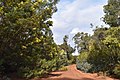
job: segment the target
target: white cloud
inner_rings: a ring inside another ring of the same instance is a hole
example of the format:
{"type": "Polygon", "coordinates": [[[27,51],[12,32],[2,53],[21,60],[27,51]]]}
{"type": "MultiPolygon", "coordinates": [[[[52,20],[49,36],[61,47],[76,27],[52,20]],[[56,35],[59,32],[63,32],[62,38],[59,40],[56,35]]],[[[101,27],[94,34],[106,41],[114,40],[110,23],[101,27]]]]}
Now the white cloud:
{"type": "Polygon", "coordinates": [[[79,32],[83,32],[79,30],[81,29],[77,28],[73,28],[73,30],[69,33],[71,34],[75,34],[79,32]]]}
{"type": "Polygon", "coordinates": [[[99,25],[103,24],[101,20],[100,22],[100,18],[104,15],[103,10],[103,8],[102,8],[104,4],[105,4],[107,0],[102,0],[97,2],[96,0],[61,0],[61,1],[58,5],[58,12],[53,15],[53,20],[54,22],[52,30],[53,30],[55,40],[57,43],[61,43],[62,41],[63,36],[67,34],[73,35],[74,34],[80,31],[83,32],[81,31],[85,32],[92,33],[92,30],[90,28],[90,23],[93,23],[95,25],[99,25]]]}

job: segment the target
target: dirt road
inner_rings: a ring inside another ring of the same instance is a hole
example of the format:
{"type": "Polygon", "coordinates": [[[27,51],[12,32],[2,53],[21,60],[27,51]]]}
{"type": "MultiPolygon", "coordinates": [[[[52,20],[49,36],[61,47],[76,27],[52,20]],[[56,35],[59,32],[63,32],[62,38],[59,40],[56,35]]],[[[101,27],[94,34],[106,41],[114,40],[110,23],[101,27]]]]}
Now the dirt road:
{"type": "Polygon", "coordinates": [[[101,76],[96,75],[98,74],[84,73],[76,69],[76,65],[71,65],[67,67],[69,69],[67,71],[63,71],[53,72],[51,74],[48,78],[34,79],[35,80],[118,80],[120,79],[115,79],[107,77],[101,76]]]}

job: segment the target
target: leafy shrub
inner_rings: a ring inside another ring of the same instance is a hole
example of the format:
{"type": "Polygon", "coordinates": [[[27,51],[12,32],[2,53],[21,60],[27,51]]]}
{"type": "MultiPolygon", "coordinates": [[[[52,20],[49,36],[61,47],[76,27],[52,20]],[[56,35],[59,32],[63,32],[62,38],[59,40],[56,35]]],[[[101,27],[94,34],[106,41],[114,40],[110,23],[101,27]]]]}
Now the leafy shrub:
{"type": "Polygon", "coordinates": [[[64,66],[59,69],[61,71],[67,71],[68,70],[67,67],[64,66]]]}
{"type": "Polygon", "coordinates": [[[89,49],[89,54],[87,60],[89,63],[93,65],[91,69],[91,71],[93,71],[97,72],[101,71],[105,72],[106,71],[110,73],[108,74],[112,74],[113,72],[113,70],[115,66],[118,62],[120,59],[120,50],[119,50],[120,48],[119,43],[120,45],[120,41],[119,37],[120,38],[119,34],[120,30],[120,27],[116,28],[117,27],[113,28],[110,28],[106,30],[103,31],[102,29],[105,29],[103,28],[96,30],[96,32],[97,34],[92,36],[95,36],[93,37],[91,43],[92,43],[91,46],[92,46],[90,50],[89,49]],[[103,38],[99,38],[101,35],[102,37],[103,38]],[[98,37],[98,38],[94,38],[97,37],[98,37]],[[102,32],[102,35],[101,34],[102,32]]]}
{"type": "Polygon", "coordinates": [[[86,61],[81,62],[83,63],[77,62],[77,66],[76,64],[77,69],[78,69],[85,72],[89,72],[91,68],[91,65],[86,61]]]}
{"type": "Polygon", "coordinates": [[[120,63],[118,64],[117,65],[114,69],[113,71],[116,77],[119,78],[120,78],[120,63]]]}
{"type": "Polygon", "coordinates": [[[59,0],[50,1],[40,0],[18,0],[8,1],[10,0],[4,1],[5,0],[0,0],[0,27],[1,27],[0,32],[0,45],[1,43],[0,50],[0,74],[7,73],[5,74],[14,73],[18,73],[18,74],[28,78],[36,76],[42,76],[42,75],[55,70],[59,68],[60,67],[56,65],[59,63],[59,59],[57,60],[59,52],[59,51],[57,48],[57,46],[53,39],[53,35],[51,30],[50,28],[52,25],[53,24],[51,20],[50,19],[54,12],[56,12],[56,5],[59,0]],[[7,4],[5,5],[1,5],[2,4],[7,4]],[[10,8],[11,6],[11,10],[10,8]]]}
{"type": "Polygon", "coordinates": [[[90,68],[91,70],[91,66],[87,61],[88,53],[87,52],[84,52],[80,53],[80,54],[77,59],[76,63],[77,65],[76,64],[77,69],[81,70],[85,72],[89,72],[90,68]]]}
{"type": "Polygon", "coordinates": [[[62,60],[58,57],[47,61],[46,59],[42,59],[38,62],[37,62],[36,66],[30,66],[32,67],[29,66],[21,67],[18,72],[19,75],[20,73],[20,76],[23,76],[27,78],[37,77],[41,77],[46,74],[47,74],[52,71],[59,70],[60,67],[61,69],[64,65],[62,64],[65,62],[61,61],[62,60]]]}

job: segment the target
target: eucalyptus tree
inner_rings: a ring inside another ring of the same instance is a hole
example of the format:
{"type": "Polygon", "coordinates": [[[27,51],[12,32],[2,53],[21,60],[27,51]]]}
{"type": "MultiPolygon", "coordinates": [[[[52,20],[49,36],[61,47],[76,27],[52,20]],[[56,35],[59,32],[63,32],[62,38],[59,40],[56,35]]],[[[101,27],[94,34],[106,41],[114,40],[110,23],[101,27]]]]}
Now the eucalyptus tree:
{"type": "Polygon", "coordinates": [[[73,38],[75,44],[79,52],[86,51],[88,51],[88,47],[90,38],[90,35],[88,33],[80,32],[82,33],[79,32],[76,34],[75,35],[73,38]]]}
{"type": "Polygon", "coordinates": [[[69,39],[68,35],[65,35],[63,38],[63,43],[60,45],[59,45],[61,49],[62,49],[66,52],[67,58],[69,61],[71,59],[72,55],[72,54],[74,51],[74,49],[70,46],[72,45],[68,44],[68,39],[69,39]]]}

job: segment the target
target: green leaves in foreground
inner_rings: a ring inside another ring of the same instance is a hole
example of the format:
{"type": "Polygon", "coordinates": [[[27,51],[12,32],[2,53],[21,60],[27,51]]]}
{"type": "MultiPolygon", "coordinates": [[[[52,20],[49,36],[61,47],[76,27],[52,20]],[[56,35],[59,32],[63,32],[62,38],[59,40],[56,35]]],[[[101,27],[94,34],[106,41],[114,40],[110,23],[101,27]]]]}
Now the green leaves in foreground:
{"type": "Polygon", "coordinates": [[[58,48],[53,39],[52,35],[53,35],[51,30],[50,27],[51,27],[53,23],[50,19],[52,17],[53,13],[57,11],[56,6],[58,0],[0,0],[0,73],[6,73],[4,74],[11,73],[21,73],[17,75],[24,75],[24,77],[29,77],[42,76],[42,75],[51,71],[53,71],[59,68],[61,66],[55,66],[60,63],[56,60],[59,58],[61,58],[57,55],[61,53],[60,52],[58,48]]]}

